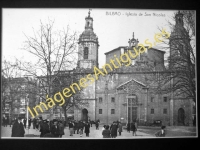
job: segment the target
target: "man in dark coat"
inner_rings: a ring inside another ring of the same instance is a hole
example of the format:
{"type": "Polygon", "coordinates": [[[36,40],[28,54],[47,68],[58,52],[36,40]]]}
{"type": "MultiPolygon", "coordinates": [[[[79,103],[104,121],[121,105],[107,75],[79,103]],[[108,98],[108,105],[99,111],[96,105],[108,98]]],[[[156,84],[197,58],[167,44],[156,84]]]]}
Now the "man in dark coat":
{"type": "Polygon", "coordinates": [[[86,138],[87,137],[89,137],[90,129],[90,125],[87,121],[84,127],[85,127],[86,138]]]}
{"type": "Polygon", "coordinates": [[[135,122],[132,122],[131,125],[131,129],[133,132],[133,137],[135,135],[136,137],[136,129],[137,131],[135,124],[135,122]]]}
{"type": "Polygon", "coordinates": [[[118,126],[118,130],[120,137],[121,135],[122,130],[122,126],[121,122],[119,122],[118,126]]]}
{"type": "Polygon", "coordinates": [[[30,130],[31,122],[31,118],[28,119],[28,125],[30,130]]]}
{"type": "Polygon", "coordinates": [[[8,121],[8,117],[5,117],[4,123],[5,121],[4,126],[5,127],[7,127],[9,119],[8,121]]]}
{"type": "Polygon", "coordinates": [[[64,132],[64,128],[63,121],[59,121],[59,125],[58,123],[59,129],[59,137],[62,138],[62,137],[65,133],[64,132]]]}
{"type": "Polygon", "coordinates": [[[130,122],[128,122],[127,125],[127,132],[131,133],[130,132],[130,128],[131,130],[130,126],[130,122]]]}
{"type": "Polygon", "coordinates": [[[4,116],[3,118],[3,126],[5,127],[6,122],[6,118],[4,116]]]}
{"type": "Polygon", "coordinates": [[[24,124],[24,128],[26,128],[26,124],[27,120],[28,119],[24,118],[23,123],[24,124]]]}
{"type": "Polygon", "coordinates": [[[165,137],[165,133],[166,135],[165,130],[166,127],[165,126],[161,126],[161,130],[156,133],[155,136],[158,137],[165,137]]]}
{"type": "Polygon", "coordinates": [[[55,137],[59,137],[60,131],[59,133],[59,128],[57,120],[55,120],[53,126],[52,124],[51,132],[54,136],[55,137]]]}
{"type": "Polygon", "coordinates": [[[99,129],[99,122],[101,121],[97,120],[96,123],[96,130],[99,129]]]}
{"type": "Polygon", "coordinates": [[[110,134],[109,125],[106,125],[104,130],[102,132],[103,138],[110,138],[110,134]]]}
{"type": "Polygon", "coordinates": [[[13,124],[11,137],[24,137],[25,131],[23,125],[21,121],[22,120],[21,117],[18,117],[18,120],[14,122],[16,123],[13,124]]]}
{"type": "Polygon", "coordinates": [[[41,124],[40,133],[41,131],[40,137],[44,137],[45,134],[50,133],[49,125],[47,124],[47,120],[44,120],[42,126],[41,124]]]}
{"type": "Polygon", "coordinates": [[[78,121],[77,126],[77,134],[79,134],[79,130],[81,127],[81,121],[78,121]]]}
{"type": "Polygon", "coordinates": [[[69,124],[70,136],[73,136],[74,130],[73,132],[74,125],[72,121],[70,120],[69,124]]]}
{"type": "Polygon", "coordinates": [[[82,136],[84,127],[84,123],[81,121],[79,121],[79,132],[81,138],[82,136]]]}
{"type": "Polygon", "coordinates": [[[36,123],[36,122],[37,121],[35,117],[33,120],[33,129],[35,129],[36,123]]]}
{"type": "MultiPolygon", "coordinates": [[[[76,131],[78,126],[77,127],[78,124],[76,120],[74,120],[74,135],[76,131]]],[[[77,132],[77,134],[78,134],[78,133],[77,132]]]]}
{"type": "Polygon", "coordinates": [[[117,131],[118,127],[116,122],[112,122],[114,123],[111,125],[111,136],[112,138],[116,138],[117,136],[117,131]]]}
{"type": "Polygon", "coordinates": [[[92,128],[92,121],[89,119],[88,121],[92,128]]]}
{"type": "Polygon", "coordinates": [[[9,120],[9,124],[11,128],[12,123],[12,119],[10,115],[9,120]]]}

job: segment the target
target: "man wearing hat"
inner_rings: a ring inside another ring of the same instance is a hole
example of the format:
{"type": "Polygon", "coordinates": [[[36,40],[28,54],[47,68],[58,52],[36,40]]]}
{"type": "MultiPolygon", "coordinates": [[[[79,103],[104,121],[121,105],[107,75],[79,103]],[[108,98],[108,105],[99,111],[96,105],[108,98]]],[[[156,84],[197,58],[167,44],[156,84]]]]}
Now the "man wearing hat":
{"type": "Polygon", "coordinates": [[[114,121],[110,128],[111,132],[111,138],[116,138],[117,136],[117,131],[118,127],[116,122],[114,121]]]}
{"type": "Polygon", "coordinates": [[[49,127],[48,123],[47,125],[47,120],[45,119],[44,118],[43,123],[41,126],[40,131],[41,132],[40,137],[42,137],[46,134],[50,132],[49,127]]]}
{"type": "Polygon", "coordinates": [[[165,133],[166,135],[165,130],[166,127],[165,126],[161,126],[161,130],[155,133],[155,136],[158,137],[165,137],[165,133]]]}
{"type": "Polygon", "coordinates": [[[22,118],[20,117],[18,117],[18,121],[17,119],[14,124],[13,124],[11,137],[24,137],[25,132],[22,122],[22,118]]]}
{"type": "Polygon", "coordinates": [[[59,130],[58,121],[56,120],[54,120],[51,130],[51,132],[54,136],[55,137],[59,137],[59,133],[60,135],[59,130]]]}

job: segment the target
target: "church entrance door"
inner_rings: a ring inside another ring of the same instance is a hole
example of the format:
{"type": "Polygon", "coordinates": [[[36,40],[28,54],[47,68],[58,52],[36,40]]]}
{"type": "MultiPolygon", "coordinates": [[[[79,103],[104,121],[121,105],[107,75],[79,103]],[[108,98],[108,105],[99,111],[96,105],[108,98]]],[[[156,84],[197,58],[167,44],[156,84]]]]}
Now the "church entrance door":
{"type": "Polygon", "coordinates": [[[128,121],[131,122],[135,122],[137,118],[137,105],[136,107],[137,101],[136,96],[128,96],[132,98],[128,98],[128,121]]]}
{"type": "Polygon", "coordinates": [[[82,120],[87,122],[88,120],[88,110],[84,108],[82,111],[82,120]]]}
{"type": "Polygon", "coordinates": [[[184,125],[186,124],[184,122],[185,118],[185,112],[183,108],[180,108],[178,111],[178,125],[181,125],[179,126],[184,125]]]}

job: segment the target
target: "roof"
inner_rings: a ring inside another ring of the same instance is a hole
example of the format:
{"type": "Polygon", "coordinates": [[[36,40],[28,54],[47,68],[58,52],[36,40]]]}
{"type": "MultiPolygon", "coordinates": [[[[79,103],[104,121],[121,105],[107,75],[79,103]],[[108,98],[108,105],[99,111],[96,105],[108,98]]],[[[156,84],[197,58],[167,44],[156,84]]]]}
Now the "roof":
{"type": "MultiPolygon", "coordinates": [[[[166,52],[155,48],[151,48],[148,50],[152,50],[150,49],[155,50],[163,53],[167,53],[166,52]]],[[[149,46],[144,46],[147,47],[149,46]]]]}
{"type": "MultiPolygon", "coordinates": [[[[106,55],[115,51],[119,50],[121,48],[128,48],[128,46],[120,46],[112,50],[105,53],[104,54],[106,55]]],[[[148,50],[154,50],[164,53],[166,52],[155,48],[151,48],[148,50]]],[[[148,48],[148,46],[143,46],[146,48],[148,48]]],[[[140,47],[140,46],[139,45],[139,47],[140,47]]]]}
{"type": "Polygon", "coordinates": [[[132,79],[123,83],[116,87],[118,88],[115,89],[118,89],[132,81],[133,81],[140,85],[144,87],[146,87],[146,85],[134,79],[132,79]]]}
{"type": "Polygon", "coordinates": [[[110,53],[120,49],[121,48],[127,48],[127,46],[119,46],[119,47],[105,53],[104,54],[106,55],[110,53]]]}

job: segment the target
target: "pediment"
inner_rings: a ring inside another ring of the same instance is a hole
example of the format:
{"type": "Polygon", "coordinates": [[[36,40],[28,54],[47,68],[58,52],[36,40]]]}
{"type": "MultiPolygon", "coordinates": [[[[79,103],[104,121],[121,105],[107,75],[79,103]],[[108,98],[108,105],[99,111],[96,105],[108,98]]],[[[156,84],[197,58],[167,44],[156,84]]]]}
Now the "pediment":
{"type": "Polygon", "coordinates": [[[138,81],[134,79],[130,79],[132,80],[129,80],[123,83],[116,87],[118,88],[115,89],[120,90],[124,90],[128,92],[129,93],[137,92],[138,91],[142,89],[147,88],[147,86],[141,82],[138,81]]]}

